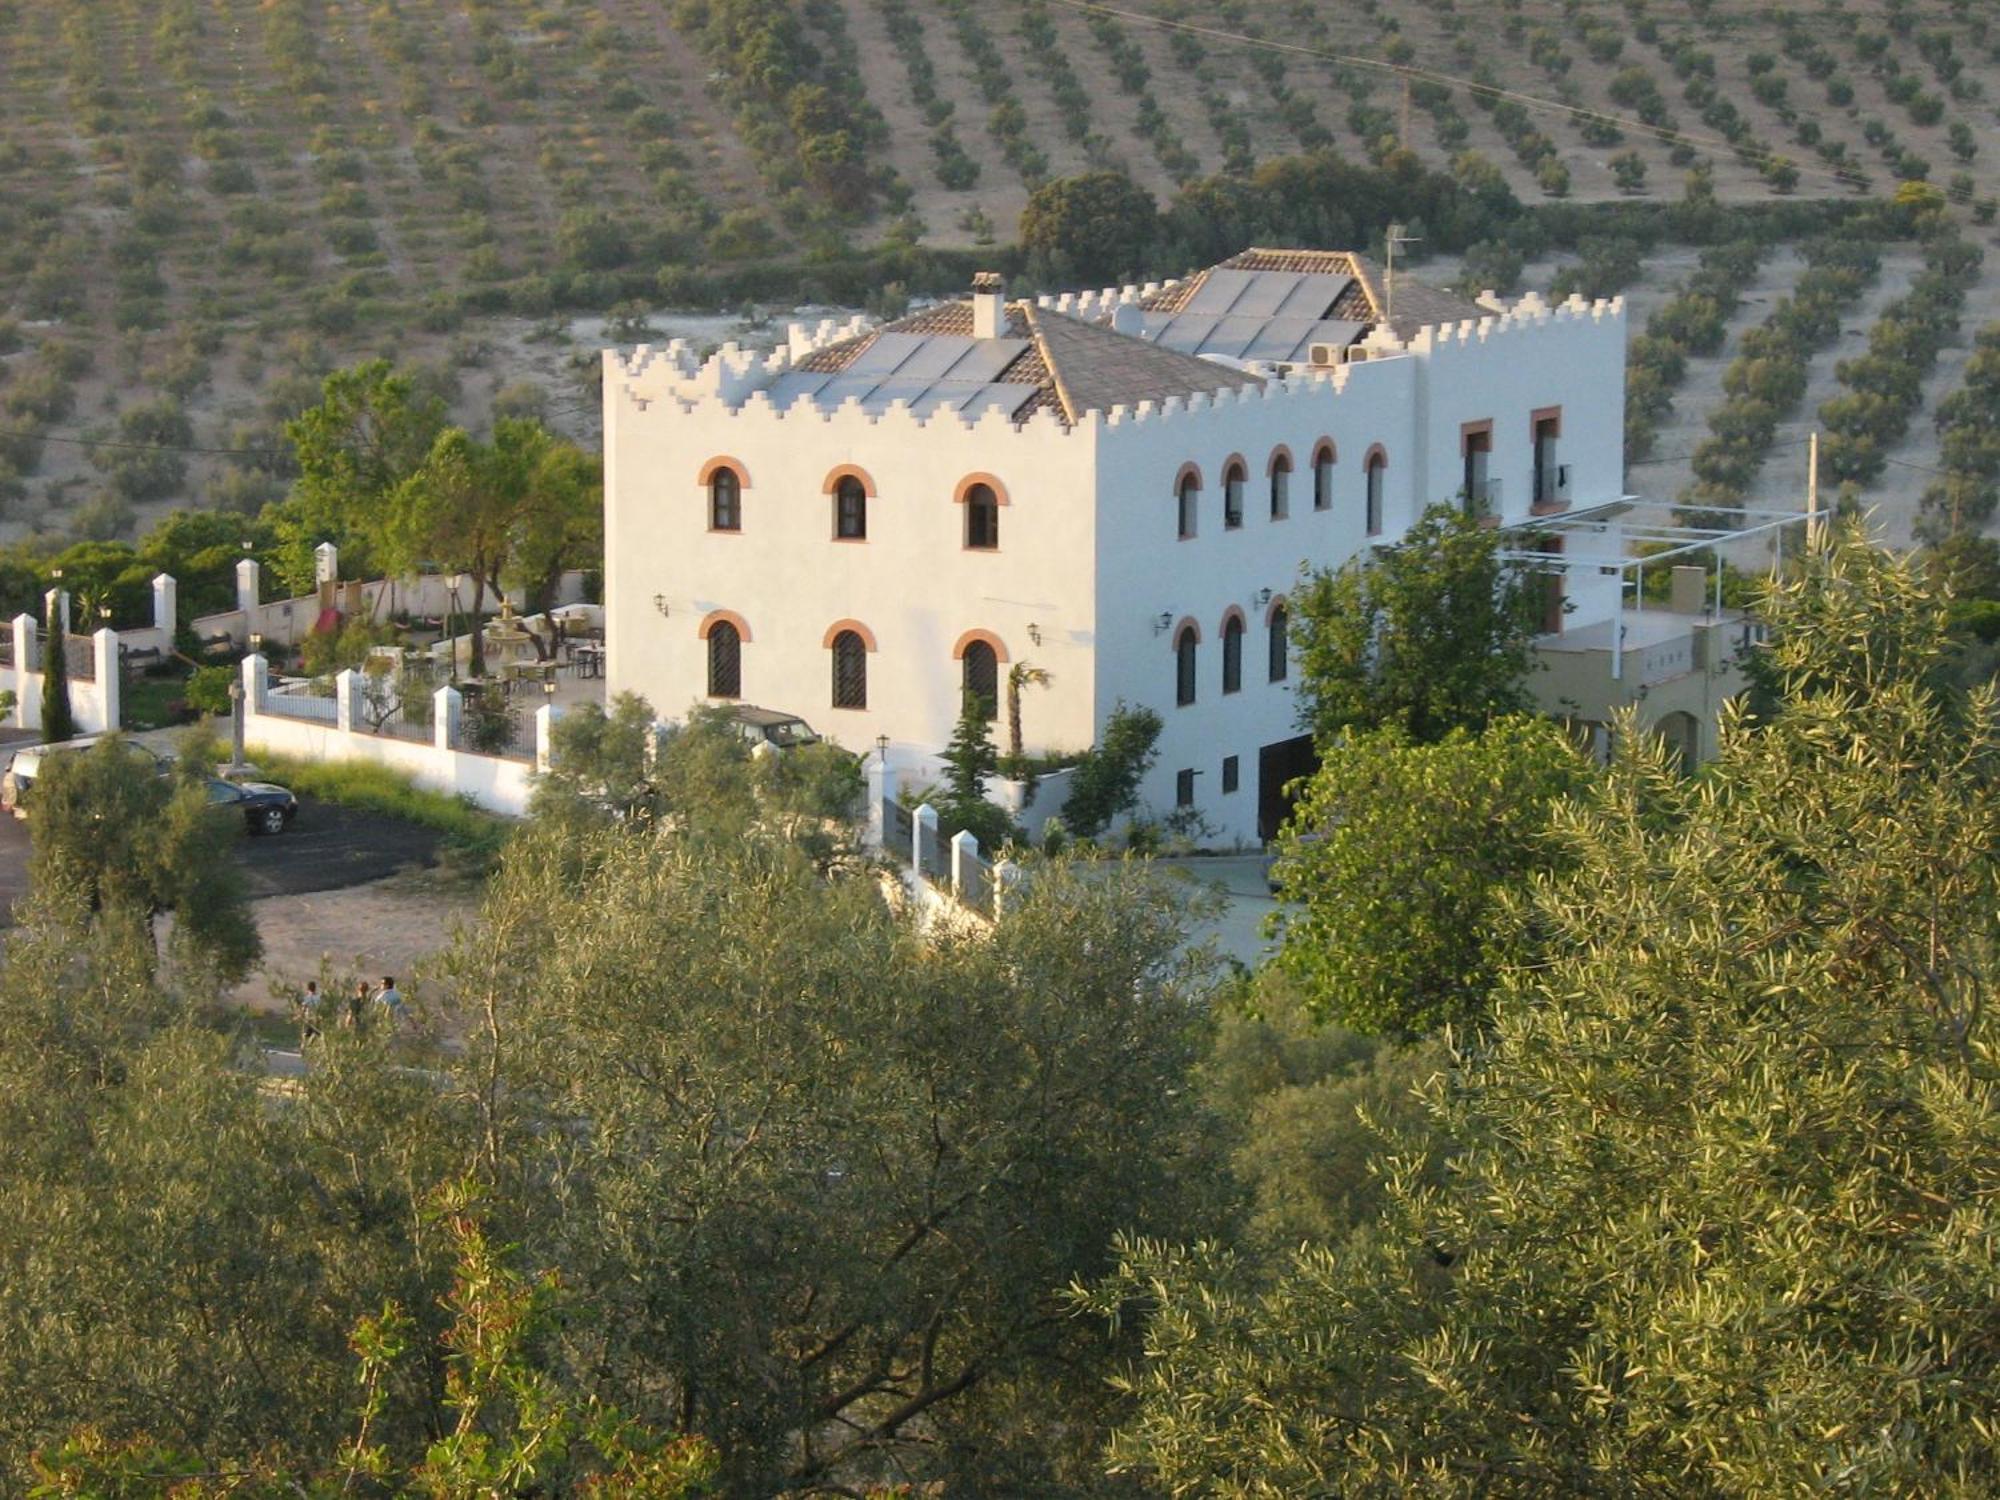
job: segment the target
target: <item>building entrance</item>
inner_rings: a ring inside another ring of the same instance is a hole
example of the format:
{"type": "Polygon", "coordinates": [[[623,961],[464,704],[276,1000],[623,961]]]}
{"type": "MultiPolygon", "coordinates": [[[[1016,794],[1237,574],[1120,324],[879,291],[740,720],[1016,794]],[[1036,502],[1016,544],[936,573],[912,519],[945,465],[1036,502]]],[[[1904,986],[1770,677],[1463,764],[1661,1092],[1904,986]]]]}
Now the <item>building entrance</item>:
{"type": "Polygon", "coordinates": [[[1317,770],[1318,759],[1310,736],[1302,736],[1262,746],[1259,752],[1258,837],[1267,842],[1274,838],[1291,809],[1293,800],[1287,791],[1288,784],[1317,770]]]}

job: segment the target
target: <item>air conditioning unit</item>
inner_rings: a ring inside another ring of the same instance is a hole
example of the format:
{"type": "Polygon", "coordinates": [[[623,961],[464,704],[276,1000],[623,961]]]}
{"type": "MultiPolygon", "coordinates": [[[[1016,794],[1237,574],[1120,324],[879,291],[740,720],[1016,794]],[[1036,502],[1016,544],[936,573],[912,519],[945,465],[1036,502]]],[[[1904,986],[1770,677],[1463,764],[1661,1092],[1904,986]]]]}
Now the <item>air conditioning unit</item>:
{"type": "Polygon", "coordinates": [[[1359,347],[1328,343],[1311,343],[1308,347],[1309,364],[1315,367],[1329,367],[1349,363],[1365,361],[1368,357],[1367,351],[1359,347]]]}

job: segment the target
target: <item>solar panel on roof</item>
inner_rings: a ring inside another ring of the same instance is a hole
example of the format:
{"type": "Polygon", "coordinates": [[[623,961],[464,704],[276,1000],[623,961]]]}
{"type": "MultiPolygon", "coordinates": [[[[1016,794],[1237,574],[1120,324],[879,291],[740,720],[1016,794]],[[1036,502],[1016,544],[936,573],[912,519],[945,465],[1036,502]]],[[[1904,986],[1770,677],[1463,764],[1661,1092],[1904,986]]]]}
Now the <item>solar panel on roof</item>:
{"type": "Polygon", "coordinates": [[[939,388],[939,383],[921,378],[911,378],[900,372],[879,382],[864,399],[870,409],[884,409],[895,400],[902,400],[914,406],[928,392],[939,388]]]}
{"type": "Polygon", "coordinates": [[[1230,316],[1252,316],[1262,318],[1273,316],[1303,278],[1300,272],[1263,272],[1258,274],[1229,310],[1230,316]]]}
{"type": "Polygon", "coordinates": [[[768,387],[767,396],[773,405],[782,409],[801,396],[812,396],[828,383],[833,377],[830,373],[793,371],[780,376],[768,387]]]}
{"type": "Polygon", "coordinates": [[[1190,353],[1199,348],[1202,342],[1220,321],[1219,315],[1183,312],[1163,325],[1154,339],[1160,346],[1190,353]]]}
{"type": "Polygon", "coordinates": [[[992,381],[1029,346],[1026,340],[1010,339],[968,340],[969,348],[948,370],[945,377],[955,383],[992,381]]]}
{"type": "Polygon", "coordinates": [[[856,374],[871,373],[878,376],[897,369],[926,342],[926,336],[907,333],[883,333],[848,366],[848,372],[856,374]]]}
{"type": "Polygon", "coordinates": [[[1274,318],[1263,323],[1257,335],[1241,353],[1240,357],[1255,360],[1290,361],[1293,351],[1309,338],[1311,330],[1319,325],[1313,320],[1302,318],[1274,318]]]}
{"type": "Polygon", "coordinates": [[[1183,313],[1206,313],[1219,315],[1229,312],[1239,297],[1254,281],[1259,273],[1230,269],[1214,269],[1209,272],[1202,284],[1182,309],[1183,313]]]}
{"type": "Polygon", "coordinates": [[[1299,318],[1322,319],[1335,303],[1353,284],[1353,277],[1344,275],[1315,274],[1302,277],[1299,284],[1276,310],[1276,317],[1299,318]]]}
{"type": "Polygon", "coordinates": [[[1242,317],[1233,315],[1219,319],[1194,352],[1201,354],[1216,354],[1239,358],[1266,326],[1267,320],[1260,317],[1242,317]]]}
{"type": "Polygon", "coordinates": [[[990,409],[997,408],[1010,417],[1038,393],[1038,387],[1023,383],[995,382],[974,387],[934,387],[913,409],[918,415],[928,415],[940,409],[947,409],[966,419],[975,419],[990,409]]]}
{"type": "Polygon", "coordinates": [[[1253,346],[1252,358],[1268,359],[1282,363],[1303,363],[1309,360],[1310,346],[1319,343],[1347,346],[1367,330],[1368,325],[1357,321],[1335,320],[1317,320],[1309,322],[1294,322],[1289,320],[1283,325],[1271,325],[1274,336],[1282,326],[1284,332],[1272,340],[1268,348],[1262,345],[1253,346]],[[1287,339],[1291,339],[1291,348],[1281,351],[1279,347],[1287,339]]]}
{"type": "Polygon", "coordinates": [[[968,336],[932,335],[925,339],[921,347],[896,369],[896,377],[929,380],[946,377],[951,369],[977,342],[968,336]]]}

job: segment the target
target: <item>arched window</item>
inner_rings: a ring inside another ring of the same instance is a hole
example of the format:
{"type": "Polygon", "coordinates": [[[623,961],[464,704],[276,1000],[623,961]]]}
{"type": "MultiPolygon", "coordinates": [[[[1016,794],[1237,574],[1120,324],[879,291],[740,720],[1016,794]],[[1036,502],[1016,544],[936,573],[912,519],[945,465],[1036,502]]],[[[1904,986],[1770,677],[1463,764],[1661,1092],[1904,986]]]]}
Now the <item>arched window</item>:
{"type": "Polygon", "coordinates": [[[966,492],[963,503],[965,508],[965,547],[976,550],[994,550],[998,548],[999,505],[998,498],[992,487],[983,483],[973,484],[966,492]]]}
{"type": "Polygon", "coordinates": [[[1377,534],[1383,529],[1383,490],[1386,456],[1378,449],[1370,453],[1366,465],[1366,532],[1371,535],[1377,534]]]}
{"type": "Polygon", "coordinates": [[[710,526],[713,531],[740,532],[742,519],[741,492],[741,478],[734,470],[725,466],[716,469],[709,480],[710,526]]]}
{"type": "Polygon", "coordinates": [[[861,480],[849,474],[837,482],[834,492],[835,520],[835,537],[842,540],[864,540],[867,534],[867,492],[861,480]]]}
{"type": "Polygon", "coordinates": [[[1240,691],[1242,683],[1242,650],[1245,627],[1241,615],[1232,613],[1224,623],[1222,634],[1222,692],[1228,694],[1240,691]]]}
{"type": "Polygon", "coordinates": [[[1315,452],[1313,464],[1314,510],[1326,510],[1331,507],[1333,491],[1335,454],[1331,444],[1322,444],[1315,452]]]}
{"type": "Polygon", "coordinates": [[[996,719],[998,712],[999,689],[998,658],[993,646],[984,641],[975,640],[966,646],[962,659],[962,689],[964,694],[979,701],[988,720],[996,719]]]}
{"type": "Polygon", "coordinates": [[[1178,534],[1181,539],[1190,539],[1196,535],[1200,492],[1199,476],[1190,470],[1182,476],[1178,488],[1178,534]]]}
{"type": "Polygon", "coordinates": [[[1268,679],[1272,682],[1282,682],[1288,678],[1288,610],[1282,602],[1272,607],[1269,623],[1268,662],[1268,679]]]}
{"type": "Polygon", "coordinates": [[[852,630],[844,630],[834,637],[831,647],[832,684],[832,707],[846,709],[865,709],[867,705],[867,647],[861,635],[852,630]]]}
{"type": "Polygon", "coordinates": [[[741,635],[736,626],[726,620],[712,624],[707,637],[708,659],[708,694],[713,697],[736,698],[741,696],[741,635]]]}
{"type": "Polygon", "coordinates": [[[1244,518],[1244,496],[1246,477],[1243,465],[1239,462],[1231,462],[1224,471],[1224,529],[1241,529],[1244,518]]]}
{"type": "Polygon", "coordinates": [[[1292,471],[1292,461],[1288,454],[1281,451],[1273,455],[1270,471],[1270,518],[1274,520],[1285,519],[1289,513],[1289,488],[1292,471]]]}
{"type": "Polygon", "coordinates": [[[1197,661],[1198,635],[1194,625],[1184,625],[1176,640],[1176,702],[1178,706],[1187,706],[1195,703],[1197,694],[1197,661]]]}

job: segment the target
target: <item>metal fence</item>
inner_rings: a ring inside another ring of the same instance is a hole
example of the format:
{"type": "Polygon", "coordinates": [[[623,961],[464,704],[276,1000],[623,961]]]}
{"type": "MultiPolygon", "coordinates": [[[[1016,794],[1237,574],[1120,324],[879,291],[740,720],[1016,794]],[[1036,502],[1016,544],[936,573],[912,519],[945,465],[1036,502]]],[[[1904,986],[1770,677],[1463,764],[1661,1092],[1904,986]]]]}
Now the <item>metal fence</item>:
{"type": "Polygon", "coordinates": [[[906,865],[916,856],[912,872],[938,889],[949,893],[963,906],[990,919],[997,916],[998,877],[993,862],[975,851],[962,861],[962,884],[954,876],[952,844],[935,825],[920,825],[914,810],[890,797],[881,802],[882,839],[885,851],[906,865]]]}
{"type": "Polygon", "coordinates": [[[316,682],[287,684],[267,694],[262,712],[281,716],[328,723],[337,722],[337,706],[330,683],[316,682]]]}
{"type": "Polygon", "coordinates": [[[964,881],[956,886],[956,895],[963,905],[989,918],[996,916],[995,906],[996,878],[993,865],[979,855],[973,855],[963,862],[964,881]]]}

